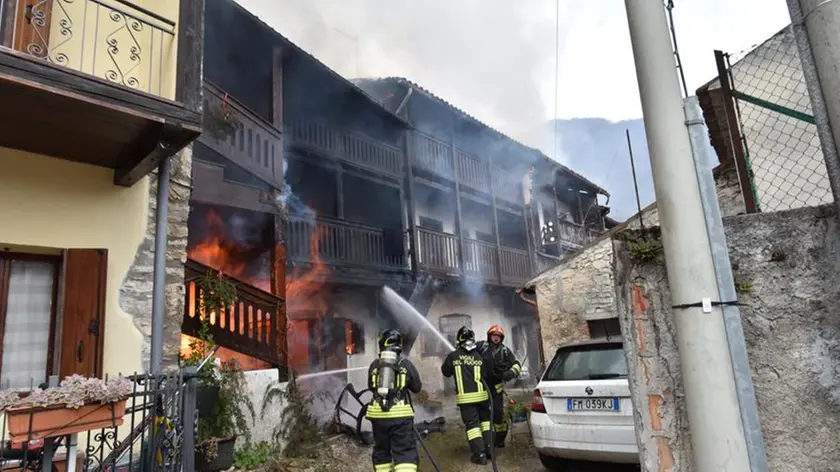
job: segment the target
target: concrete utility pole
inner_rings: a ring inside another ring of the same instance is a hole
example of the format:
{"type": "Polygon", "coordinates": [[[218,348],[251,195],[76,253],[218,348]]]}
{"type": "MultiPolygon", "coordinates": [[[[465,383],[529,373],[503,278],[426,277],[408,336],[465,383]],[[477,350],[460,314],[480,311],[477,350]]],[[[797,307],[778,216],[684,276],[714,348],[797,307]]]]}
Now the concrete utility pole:
{"type": "Polygon", "coordinates": [[[837,143],[840,143],[840,73],[837,68],[840,59],[840,2],[829,0],[787,0],[803,72],[811,100],[812,110],[817,127],[828,176],[838,213],[840,216],[840,161],[837,143]]]}
{"type": "Polygon", "coordinates": [[[675,322],[694,456],[694,469],[698,472],[745,472],[751,470],[721,307],[712,303],[720,301],[714,266],[691,146],[664,5],[661,0],[625,0],[650,156],[675,322]]]}

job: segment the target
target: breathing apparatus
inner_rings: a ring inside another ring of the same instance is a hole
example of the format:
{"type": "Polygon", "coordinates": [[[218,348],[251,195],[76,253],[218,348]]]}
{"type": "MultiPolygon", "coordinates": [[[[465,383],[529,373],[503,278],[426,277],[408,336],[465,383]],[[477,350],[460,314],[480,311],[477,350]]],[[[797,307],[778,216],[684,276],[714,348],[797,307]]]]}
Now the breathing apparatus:
{"type": "Polygon", "coordinates": [[[379,355],[379,381],[375,392],[379,403],[384,411],[388,411],[391,407],[398,391],[396,387],[396,382],[398,366],[402,350],[403,340],[402,335],[397,331],[392,329],[386,331],[380,336],[379,341],[380,354],[379,355]]]}

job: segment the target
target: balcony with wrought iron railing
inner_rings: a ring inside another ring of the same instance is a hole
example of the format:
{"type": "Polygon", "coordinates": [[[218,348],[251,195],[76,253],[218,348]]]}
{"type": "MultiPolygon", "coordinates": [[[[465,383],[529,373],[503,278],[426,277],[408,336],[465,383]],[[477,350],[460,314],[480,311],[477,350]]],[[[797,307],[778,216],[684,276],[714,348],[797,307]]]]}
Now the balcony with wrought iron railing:
{"type": "Polygon", "coordinates": [[[400,148],[353,131],[337,128],[315,120],[293,120],[285,122],[285,133],[290,145],[338,159],[373,172],[384,174],[394,177],[401,177],[403,170],[403,153],[400,148]]]}
{"type": "Polygon", "coordinates": [[[0,146],[114,169],[116,184],[130,186],[149,173],[163,158],[173,156],[201,133],[201,87],[202,37],[189,41],[178,41],[184,30],[189,40],[204,19],[195,4],[161,0],[143,2],[148,8],[127,0],[5,0],[0,11],[0,111],[0,146]]]}

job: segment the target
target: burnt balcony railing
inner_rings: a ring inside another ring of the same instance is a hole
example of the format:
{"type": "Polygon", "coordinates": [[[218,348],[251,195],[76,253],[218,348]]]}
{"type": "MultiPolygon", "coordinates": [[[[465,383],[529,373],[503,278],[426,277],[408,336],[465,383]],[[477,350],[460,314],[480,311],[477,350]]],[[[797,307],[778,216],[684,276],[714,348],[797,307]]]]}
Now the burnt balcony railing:
{"type": "Polygon", "coordinates": [[[288,222],[285,235],[287,254],[292,260],[307,262],[321,262],[332,265],[354,266],[384,269],[406,269],[404,251],[404,237],[401,231],[390,231],[358,223],[341,220],[320,217],[314,220],[293,218],[288,222]]]}
{"type": "Polygon", "coordinates": [[[412,137],[413,157],[413,165],[427,171],[450,179],[454,177],[451,149],[448,144],[429,135],[418,132],[414,132],[412,137]]]}
{"type": "MultiPolygon", "coordinates": [[[[286,322],[285,305],[282,299],[239,280],[233,279],[237,287],[237,302],[229,307],[224,307],[206,314],[214,340],[218,345],[276,365],[286,365],[286,322]]],[[[182,333],[196,337],[201,327],[200,282],[206,274],[217,275],[218,271],[189,258],[185,266],[185,311],[182,326],[182,333]]]]}
{"type": "Polygon", "coordinates": [[[506,282],[521,282],[526,280],[532,275],[529,260],[529,255],[527,250],[515,249],[502,246],[500,249],[501,260],[502,280],[506,282]]]}
{"type": "Polygon", "coordinates": [[[401,150],[397,147],[376,140],[348,130],[338,129],[317,121],[290,120],[285,125],[286,136],[290,144],[301,147],[336,158],[369,170],[397,177],[401,176],[403,168],[403,158],[401,150]]]}
{"type": "Polygon", "coordinates": [[[283,144],[281,131],[213,84],[205,80],[205,100],[204,131],[198,141],[207,146],[267,183],[277,188],[283,188],[283,144]]]}
{"type": "MultiPolygon", "coordinates": [[[[9,0],[9,5],[12,30],[11,48],[46,61],[97,77],[122,86],[170,99],[175,97],[175,68],[177,61],[176,27],[174,22],[156,13],[124,0],[9,0]]],[[[177,1],[173,7],[177,12],[177,1]]]]}
{"type": "Polygon", "coordinates": [[[452,275],[457,275],[459,272],[458,251],[458,238],[454,235],[417,227],[416,231],[417,233],[417,257],[419,266],[427,270],[434,272],[452,275]]]}
{"type": "Polygon", "coordinates": [[[559,242],[568,247],[577,248],[585,245],[592,241],[596,238],[598,233],[591,229],[576,223],[563,220],[558,221],[558,230],[559,242]]]}
{"type": "Polygon", "coordinates": [[[469,238],[465,238],[463,242],[464,246],[464,255],[465,275],[469,277],[473,277],[492,280],[498,280],[499,276],[498,271],[498,252],[495,244],[469,238]]]}

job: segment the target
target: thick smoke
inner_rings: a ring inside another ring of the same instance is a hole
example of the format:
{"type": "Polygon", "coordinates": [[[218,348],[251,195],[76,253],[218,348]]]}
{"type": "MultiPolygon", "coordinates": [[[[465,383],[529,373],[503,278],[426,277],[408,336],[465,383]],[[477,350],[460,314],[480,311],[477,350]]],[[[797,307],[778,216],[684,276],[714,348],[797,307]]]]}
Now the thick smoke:
{"type": "Polygon", "coordinates": [[[554,2],[514,2],[506,0],[429,0],[421,2],[397,2],[390,0],[236,0],[291,40],[346,77],[404,76],[417,82],[482,120],[522,140],[549,115],[545,105],[553,100],[553,91],[544,96],[545,77],[554,77],[554,2]]]}

